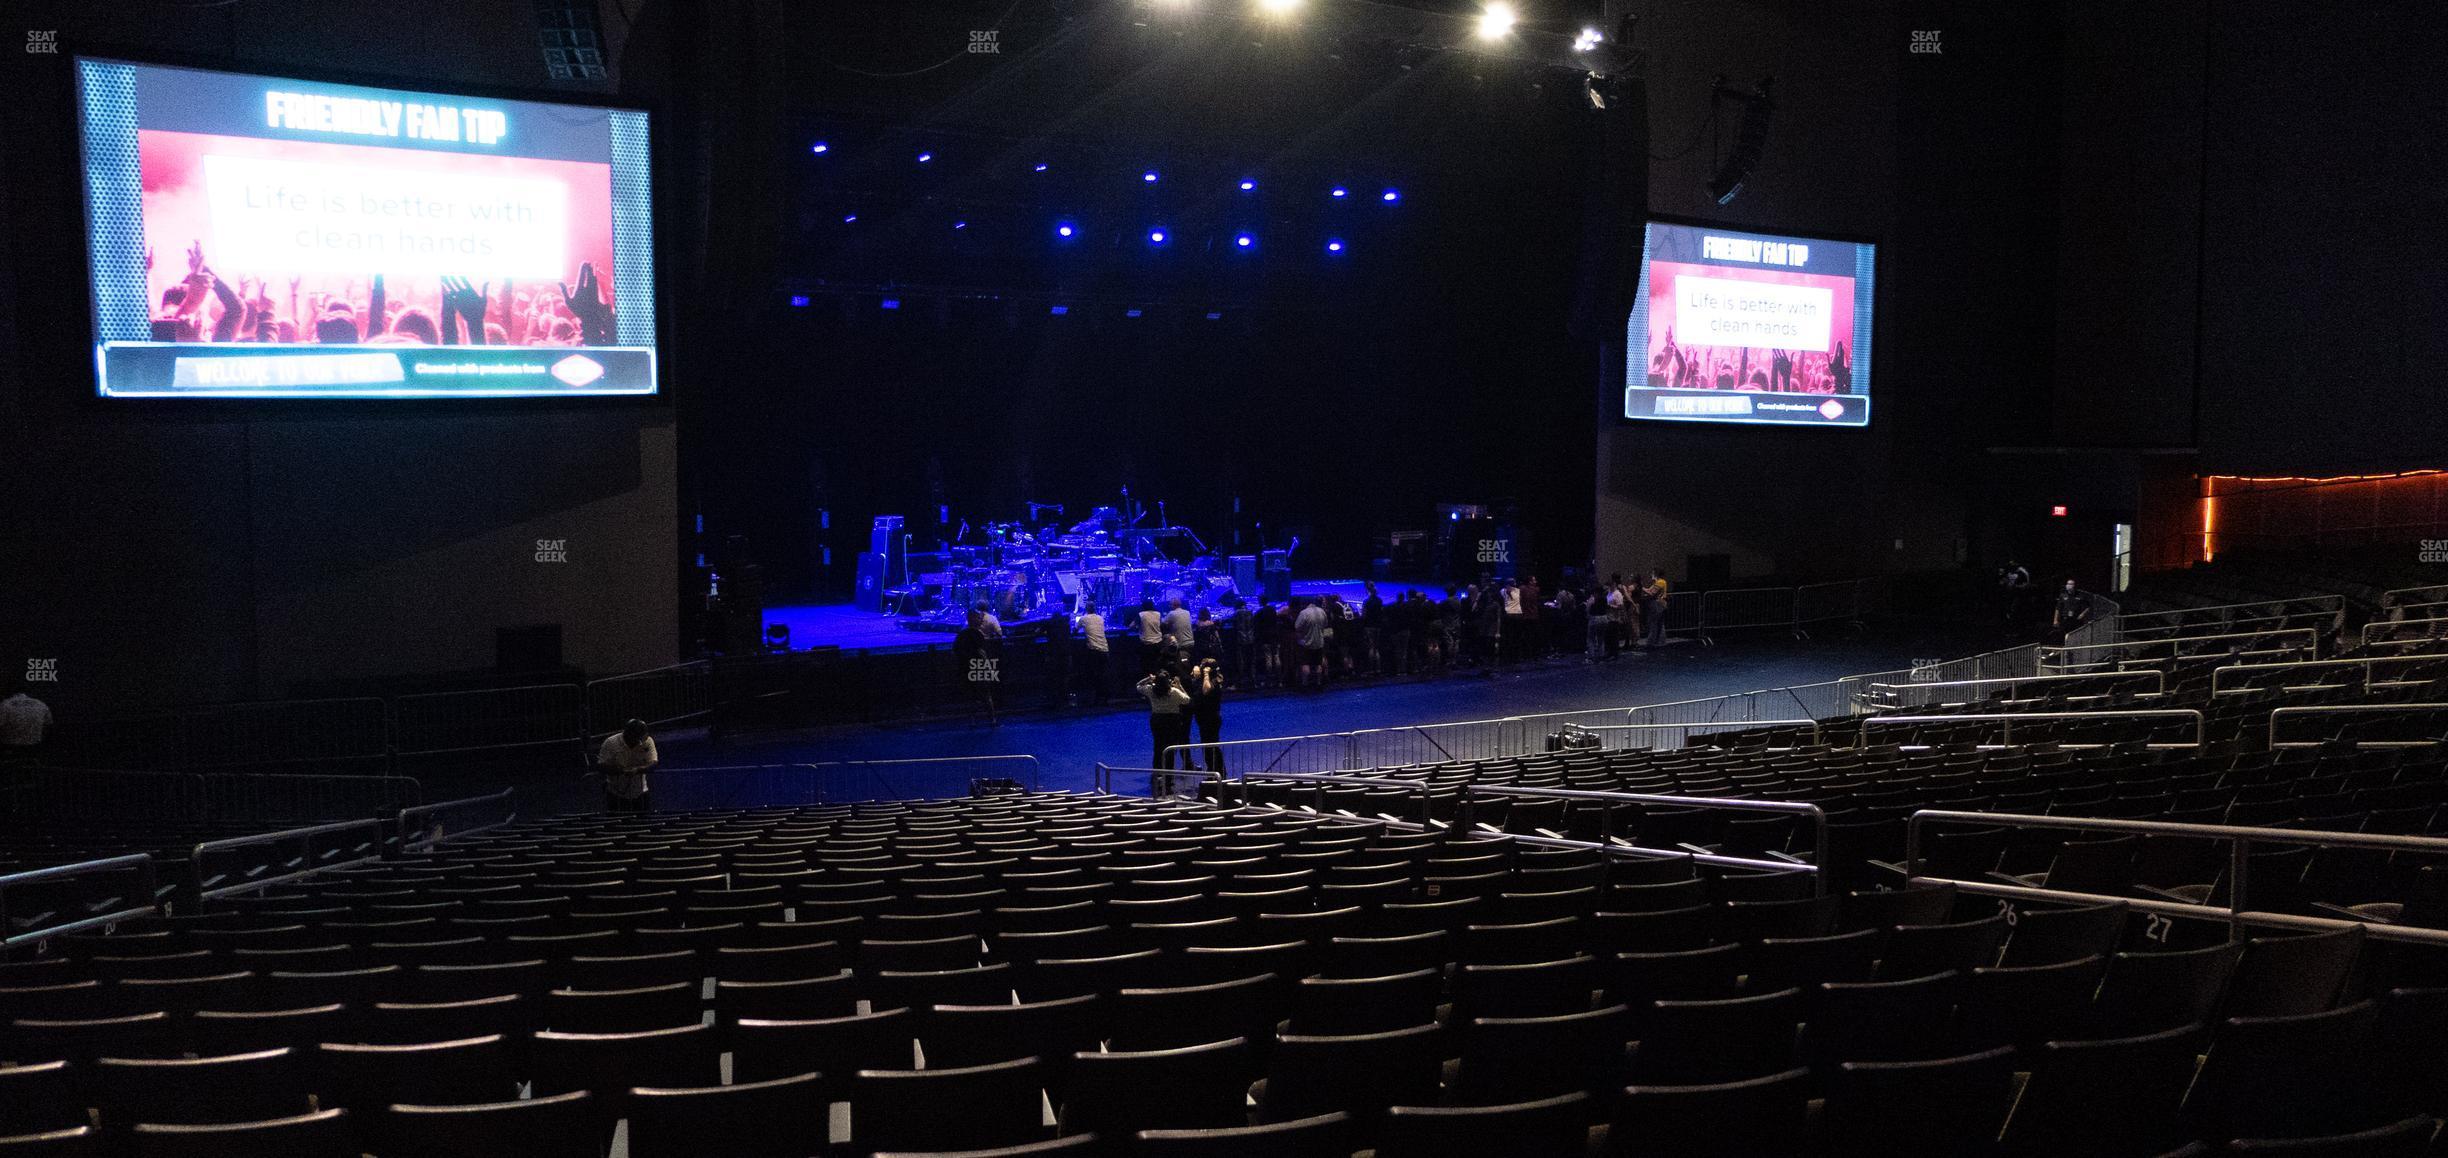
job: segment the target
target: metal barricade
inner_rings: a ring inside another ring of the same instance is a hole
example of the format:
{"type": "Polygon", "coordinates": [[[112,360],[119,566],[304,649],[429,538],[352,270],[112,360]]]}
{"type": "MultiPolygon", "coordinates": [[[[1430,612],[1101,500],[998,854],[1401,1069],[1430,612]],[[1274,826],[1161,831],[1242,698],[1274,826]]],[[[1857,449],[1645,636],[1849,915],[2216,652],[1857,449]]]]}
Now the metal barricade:
{"type": "Polygon", "coordinates": [[[2448,680],[2448,655],[2424,655],[2416,654],[2257,664],[2226,665],[2212,672],[2212,695],[2219,696],[2268,689],[2305,690],[2317,688],[2352,688],[2367,691],[2415,686],[2448,680]]]}
{"type": "Polygon", "coordinates": [[[628,719],[638,719],[656,727],[699,720],[711,715],[715,707],[715,681],[713,665],[704,660],[587,681],[584,687],[585,732],[592,735],[618,731],[628,719]]]}
{"type": "Polygon", "coordinates": [[[2370,621],[2361,627],[2360,644],[2365,651],[2384,646],[2401,647],[2411,644],[2429,644],[2448,638],[2448,619],[2383,619],[2370,621]]]}
{"type": "Polygon", "coordinates": [[[193,773],[39,767],[18,771],[5,786],[13,818],[36,823],[49,820],[190,821],[207,816],[204,775],[193,773]]]}
{"type": "Polygon", "coordinates": [[[366,864],[382,858],[386,823],[378,818],[330,823],[204,842],[195,845],[189,853],[187,902],[192,904],[255,890],[303,878],[328,870],[366,864]]]}
{"type": "Polygon", "coordinates": [[[2138,722],[2150,718],[2190,720],[2194,739],[2185,743],[2149,740],[2145,744],[2155,748],[2198,747],[2205,741],[2205,722],[2203,713],[2195,709],[2140,709],[2068,712],[1988,713],[1947,713],[1920,715],[1882,715],[1867,717],[1861,723],[1859,745],[1868,746],[1872,730],[1908,726],[1995,722],[2001,724],[1999,744],[2014,745],[2013,726],[2015,722],[2051,720],[2114,722],[2129,720],[2138,722]]]}
{"type": "Polygon", "coordinates": [[[2250,624],[2259,630],[2287,627],[2326,627],[2333,631],[2344,625],[2345,599],[2339,595],[2294,597],[2151,612],[2123,613],[2118,618],[2118,626],[2123,640],[2144,640],[2184,634],[2204,628],[2232,632],[2250,624]]]}
{"type": "Polygon", "coordinates": [[[401,755],[428,756],[484,750],[501,750],[584,744],[585,691],[573,682],[402,696],[395,701],[397,713],[396,751],[401,755]]]}
{"type": "MultiPolygon", "coordinates": [[[[1031,754],[860,760],[754,765],[720,765],[658,769],[649,776],[654,809],[663,813],[871,801],[966,797],[987,780],[1007,780],[1031,792],[1040,790],[1040,762],[1031,754]]],[[[541,811],[593,811],[603,806],[600,772],[580,778],[576,789],[529,789],[531,798],[551,803],[541,811]]]]}
{"type": "Polygon", "coordinates": [[[232,704],[180,711],[182,767],[198,770],[233,767],[260,767],[311,763],[326,767],[353,762],[380,767],[390,756],[387,704],[377,696],[232,704]]]}
{"type": "Polygon", "coordinates": [[[161,911],[154,859],[149,854],[129,854],[0,875],[0,930],[9,931],[0,944],[12,956],[15,950],[59,935],[108,926],[137,917],[155,915],[161,911]],[[48,915],[50,922],[19,930],[21,914],[48,915]]]}
{"type": "Polygon", "coordinates": [[[2362,926],[2370,936],[2381,939],[2448,944],[2448,931],[2393,924],[2252,911],[2251,850],[2257,844],[2291,847],[2358,848],[2393,852],[2448,853],[2448,838],[2287,828],[2283,829],[2152,821],[1921,809],[1907,818],[1905,868],[1912,885],[1952,884],[1960,892],[2017,900],[2071,903],[2123,902],[2136,911],[2173,917],[2223,919],[2229,923],[2229,939],[2241,942],[2246,925],[2272,925],[2317,930],[2362,926]],[[2229,856],[2224,876],[2226,906],[2009,885],[1994,880],[1930,877],[1921,874],[1924,828],[1938,824],[2059,830],[2095,834],[2194,838],[2227,843],[2229,856]]]}
{"type": "Polygon", "coordinates": [[[2338,733],[2306,739],[2281,739],[2286,723],[2301,721],[2351,719],[2356,716],[2375,718],[2384,723],[2403,723],[2417,717],[2437,717],[2439,724],[2424,735],[2411,737],[2356,738],[2350,741],[2357,747],[2408,747],[2427,746],[2448,741],[2448,702],[2280,706],[2271,711],[2266,745],[2273,749],[2287,747],[2314,747],[2345,739],[2338,733]]]}
{"type": "Polygon", "coordinates": [[[233,774],[220,773],[203,775],[203,816],[222,821],[262,822],[341,819],[374,815],[391,815],[422,802],[422,785],[416,778],[384,775],[348,776],[265,773],[233,774]]]}
{"type": "Polygon", "coordinates": [[[1669,591],[1664,612],[1663,632],[1669,637],[1701,638],[1704,634],[1703,626],[1704,594],[1696,591],[1669,591]]]}
{"type": "Polygon", "coordinates": [[[2318,645],[2317,630],[2310,628],[2288,628],[2272,630],[2169,637],[2098,644],[2041,647],[2039,658],[2043,671],[2062,671],[2078,668],[2113,668],[2124,663],[2161,663],[2184,658],[2211,658],[2254,650],[2240,641],[2251,640],[2283,646],[2290,650],[2317,651],[2318,645]]]}
{"type": "Polygon", "coordinates": [[[1712,643],[1716,633],[1733,630],[1780,627],[1799,637],[1796,619],[1796,590],[1789,587],[1712,590],[1704,593],[1701,614],[1701,639],[1712,643]]]}
{"type": "Polygon", "coordinates": [[[435,844],[508,825],[518,818],[517,789],[505,789],[497,793],[420,805],[400,810],[396,819],[396,855],[428,850],[435,844]]]}
{"type": "Polygon", "coordinates": [[[1794,588],[1793,617],[1797,631],[1811,624],[1835,621],[1847,622],[1858,628],[1861,618],[1859,594],[1862,580],[1804,585],[1794,588]]]}
{"type": "Polygon", "coordinates": [[[1935,703],[1980,702],[1997,697],[1979,693],[1990,690],[2002,690],[2006,699],[2018,698],[2025,687],[2044,688],[2044,694],[2085,694],[2071,689],[2098,687],[2105,690],[2089,694],[2111,694],[2127,684],[2153,695],[2165,692],[2165,673],[2155,670],[2136,671],[2000,677],[1897,683],[1872,683],[1867,691],[1871,702],[1889,709],[1924,707],[1935,703]],[[1975,693],[1971,701],[1947,699],[1948,691],[1970,691],[1975,693]]]}
{"type": "Polygon", "coordinates": [[[1598,725],[1565,724],[1566,732],[1592,734],[1601,738],[1600,748],[1614,748],[1656,750],[1674,750],[1688,747],[1695,734],[1716,735],[1719,730],[1735,732],[1766,728],[1789,727],[1809,730],[1810,743],[1817,745],[1824,741],[1823,727],[1820,720],[1809,718],[1683,723],[1608,724],[1598,725]],[[1612,745],[1603,742],[1604,737],[1623,732],[1629,738],[1650,738],[1653,742],[1612,745]]]}
{"type": "Polygon", "coordinates": [[[2448,584],[2433,584],[2383,591],[2379,598],[2379,607],[2388,614],[2387,618],[2398,618],[2397,609],[2409,605],[2448,601],[2448,584]]]}

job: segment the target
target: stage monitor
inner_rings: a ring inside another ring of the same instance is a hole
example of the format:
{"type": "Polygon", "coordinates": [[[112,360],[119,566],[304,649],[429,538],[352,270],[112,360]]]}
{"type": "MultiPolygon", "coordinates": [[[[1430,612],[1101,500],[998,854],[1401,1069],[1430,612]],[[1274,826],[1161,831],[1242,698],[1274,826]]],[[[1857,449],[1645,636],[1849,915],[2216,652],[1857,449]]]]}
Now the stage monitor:
{"type": "Polygon", "coordinates": [[[1744,232],[1696,224],[1652,221],[1646,227],[1637,296],[1628,320],[1624,419],[1857,427],[1869,423],[1875,247],[1872,243],[1744,232]]]}
{"type": "Polygon", "coordinates": [[[657,387],[647,113],[641,110],[408,91],[85,58],[76,62],[98,393],[107,398],[482,398],[655,394],[657,387]]]}

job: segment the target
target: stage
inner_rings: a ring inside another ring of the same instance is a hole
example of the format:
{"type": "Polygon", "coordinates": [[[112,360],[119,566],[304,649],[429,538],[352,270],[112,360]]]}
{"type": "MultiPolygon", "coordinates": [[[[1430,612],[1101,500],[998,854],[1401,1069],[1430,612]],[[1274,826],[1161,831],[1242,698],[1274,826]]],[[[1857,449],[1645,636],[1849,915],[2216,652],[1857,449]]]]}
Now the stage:
{"type": "MultiPolygon", "coordinates": [[[[766,626],[786,625],[793,650],[830,645],[846,651],[867,651],[949,645],[953,635],[946,631],[905,629],[897,616],[863,610],[849,602],[770,605],[763,611],[766,626]]],[[[1338,594],[1355,605],[1365,599],[1367,583],[1364,579],[1295,579],[1290,587],[1295,598],[1338,594]]],[[[1442,599],[1442,585],[1383,580],[1377,584],[1381,597],[1389,599],[1417,588],[1431,598],[1442,599]]],[[[1108,627],[1111,632],[1124,630],[1119,624],[1108,627]]]]}

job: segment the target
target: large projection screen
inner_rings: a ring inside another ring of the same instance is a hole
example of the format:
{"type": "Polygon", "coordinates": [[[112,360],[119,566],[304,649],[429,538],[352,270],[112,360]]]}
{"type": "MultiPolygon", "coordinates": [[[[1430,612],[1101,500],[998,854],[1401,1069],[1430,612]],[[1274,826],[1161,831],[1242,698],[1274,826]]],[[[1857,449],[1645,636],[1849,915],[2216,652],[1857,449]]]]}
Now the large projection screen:
{"type": "Polygon", "coordinates": [[[1867,242],[1746,232],[1688,223],[1651,221],[1645,231],[1639,286],[1628,324],[1622,416],[1628,420],[1861,427],[1869,424],[1875,245],[1867,242]]]}
{"type": "Polygon", "coordinates": [[[655,394],[657,387],[647,113],[641,110],[363,87],[83,57],[76,64],[99,395],[111,398],[478,398],[655,394]]]}

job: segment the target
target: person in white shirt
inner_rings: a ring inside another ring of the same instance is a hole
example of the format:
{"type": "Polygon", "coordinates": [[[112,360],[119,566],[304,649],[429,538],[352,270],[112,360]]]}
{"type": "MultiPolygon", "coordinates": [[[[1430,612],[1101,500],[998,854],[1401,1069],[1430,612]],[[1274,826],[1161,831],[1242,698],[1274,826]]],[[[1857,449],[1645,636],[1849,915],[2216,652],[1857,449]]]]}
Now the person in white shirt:
{"type": "Polygon", "coordinates": [[[643,720],[630,719],[620,732],[606,737],[597,754],[597,762],[603,774],[607,811],[615,813],[644,813],[650,808],[650,787],[647,777],[659,764],[659,754],[643,720]]]}
{"type": "Polygon", "coordinates": [[[0,761],[29,760],[39,749],[52,722],[52,712],[45,703],[21,691],[0,702],[0,761]]]}
{"type": "Polygon", "coordinates": [[[1152,602],[1143,602],[1135,617],[1137,636],[1143,673],[1151,675],[1163,667],[1163,619],[1152,602]]]}
{"type": "Polygon", "coordinates": [[[1153,749],[1152,766],[1161,769],[1174,768],[1173,756],[1178,756],[1180,766],[1189,767],[1193,763],[1187,751],[1173,751],[1188,746],[1191,736],[1190,695],[1180,679],[1169,669],[1150,674],[1138,683],[1135,690],[1148,701],[1150,709],[1150,724],[1153,749]]]}
{"type": "Polygon", "coordinates": [[[1083,601],[1074,621],[1083,641],[1083,659],[1081,674],[1097,704],[1105,703],[1107,696],[1107,668],[1110,657],[1110,649],[1105,620],[1092,603],[1083,601]]]}
{"type": "Polygon", "coordinates": [[[1305,686],[1322,686],[1330,621],[1322,602],[1313,600],[1304,606],[1293,621],[1299,655],[1299,683],[1305,686]]]}
{"type": "Polygon", "coordinates": [[[1169,610],[1164,614],[1162,630],[1164,645],[1170,653],[1168,660],[1177,661],[1186,658],[1192,649],[1194,638],[1194,625],[1192,617],[1178,596],[1168,600],[1169,610]]]}

